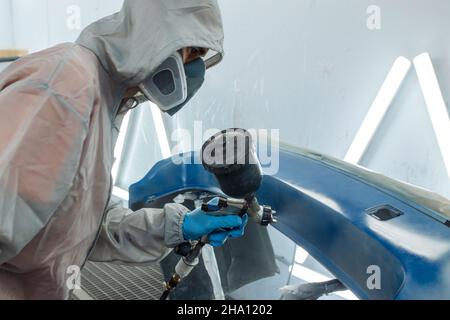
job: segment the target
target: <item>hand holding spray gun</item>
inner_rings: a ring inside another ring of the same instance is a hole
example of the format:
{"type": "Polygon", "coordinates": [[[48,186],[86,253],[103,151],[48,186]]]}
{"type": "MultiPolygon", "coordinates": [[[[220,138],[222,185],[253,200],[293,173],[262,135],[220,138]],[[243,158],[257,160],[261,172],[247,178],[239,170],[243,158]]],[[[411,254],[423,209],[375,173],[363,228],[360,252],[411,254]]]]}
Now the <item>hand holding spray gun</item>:
{"type": "Polygon", "coordinates": [[[269,206],[260,206],[256,198],[256,194],[262,183],[262,169],[253,146],[251,135],[244,129],[230,129],[215,135],[205,143],[202,149],[202,162],[205,169],[213,174],[218,182],[222,191],[231,198],[215,198],[187,216],[185,222],[185,227],[192,223],[199,226],[199,233],[191,232],[197,228],[189,227],[190,231],[186,233],[188,239],[197,239],[205,234],[205,228],[211,227],[214,233],[205,236],[192,247],[190,243],[186,243],[178,247],[176,251],[183,257],[175,268],[175,273],[167,284],[161,300],[166,300],[170,293],[193,269],[198,263],[202,248],[209,242],[213,245],[218,243],[222,244],[230,236],[242,236],[248,218],[247,214],[263,227],[276,222],[274,216],[275,212],[269,206]],[[221,228],[215,230],[213,226],[204,225],[212,221],[212,219],[205,219],[206,215],[223,216],[230,220],[230,230],[221,228]],[[236,222],[241,222],[241,227],[237,227],[236,222]]]}

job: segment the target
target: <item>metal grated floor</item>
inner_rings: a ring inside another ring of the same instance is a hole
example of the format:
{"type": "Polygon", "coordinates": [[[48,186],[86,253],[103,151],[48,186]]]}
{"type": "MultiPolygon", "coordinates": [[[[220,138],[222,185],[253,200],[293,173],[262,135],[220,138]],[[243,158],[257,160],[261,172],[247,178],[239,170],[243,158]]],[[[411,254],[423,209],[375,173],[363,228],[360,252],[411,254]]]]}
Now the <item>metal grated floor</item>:
{"type": "Polygon", "coordinates": [[[157,300],[161,296],[163,289],[163,276],[158,266],[139,267],[118,265],[106,263],[99,263],[87,262],[82,272],[81,283],[82,288],[89,296],[95,300],[157,300]]]}

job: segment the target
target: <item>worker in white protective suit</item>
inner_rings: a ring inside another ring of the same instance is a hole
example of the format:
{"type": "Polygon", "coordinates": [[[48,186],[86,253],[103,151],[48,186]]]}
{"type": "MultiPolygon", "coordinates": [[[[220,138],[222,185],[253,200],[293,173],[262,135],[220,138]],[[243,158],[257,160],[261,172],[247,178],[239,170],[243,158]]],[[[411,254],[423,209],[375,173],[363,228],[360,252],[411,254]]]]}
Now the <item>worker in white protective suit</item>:
{"type": "Polygon", "coordinates": [[[113,149],[123,115],[136,101],[135,94],[139,92],[170,114],[174,114],[191,98],[202,84],[206,67],[220,61],[223,53],[223,33],[220,12],[216,0],[181,1],[177,0],[125,0],[122,10],[87,27],[76,42],[63,44],[25,57],[8,67],[0,76],[0,299],[68,299],[70,292],[67,282],[71,266],[83,266],[88,258],[94,261],[131,263],[147,263],[160,261],[177,245],[188,240],[197,240],[207,234],[213,246],[220,246],[230,237],[242,237],[247,220],[246,216],[211,217],[200,211],[189,212],[184,206],[171,204],[162,209],[143,209],[134,213],[109,202],[112,183],[113,149]],[[206,61],[205,54],[218,53],[206,61]]]}

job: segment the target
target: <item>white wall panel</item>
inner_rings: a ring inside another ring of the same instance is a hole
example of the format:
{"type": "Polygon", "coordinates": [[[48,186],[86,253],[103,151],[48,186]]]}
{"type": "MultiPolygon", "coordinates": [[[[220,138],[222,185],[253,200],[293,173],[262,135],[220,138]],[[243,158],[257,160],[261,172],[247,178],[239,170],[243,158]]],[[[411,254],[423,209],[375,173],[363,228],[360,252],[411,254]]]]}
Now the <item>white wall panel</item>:
{"type": "Polygon", "coordinates": [[[46,0],[14,0],[12,3],[12,12],[14,39],[14,46],[17,48],[26,49],[30,52],[34,52],[49,47],[49,39],[48,32],[49,28],[48,21],[48,13],[49,11],[46,0]]]}
{"type": "Polygon", "coordinates": [[[14,42],[16,47],[29,49],[31,53],[59,43],[75,41],[82,29],[94,21],[118,11],[122,7],[123,0],[14,0],[12,3],[12,14],[14,29],[14,42]],[[79,8],[79,23],[73,23],[73,19],[77,19],[79,8]],[[69,9],[75,7],[75,11],[69,9]]]}
{"type": "MultiPolygon", "coordinates": [[[[203,119],[205,127],[223,129],[229,127],[280,129],[282,141],[341,158],[345,156],[373,101],[397,57],[404,56],[410,59],[427,50],[432,57],[445,99],[450,99],[450,44],[448,40],[450,2],[445,0],[376,0],[347,0],[343,1],[325,0],[228,0],[221,3],[226,31],[226,55],[223,64],[210,72],[207,83],[199,95],[174,121],[175,125],[192,130],[194,121],[203,119]],[[381,11],[381,30],[369,30],[367,26],[367,8],[371,5],[378,5],[381,11]]],[[[415,72],[412,69],[361,164],[395,178],[436,191],[450,197],[450,183],[448,179],[415,72]]]]}
{"type": "Polygon", "coordinates": [[[12,48],[13,42],[13,29],[11,15],[11,0],[0,0],[0,49],[8,49],[12,48]]]}

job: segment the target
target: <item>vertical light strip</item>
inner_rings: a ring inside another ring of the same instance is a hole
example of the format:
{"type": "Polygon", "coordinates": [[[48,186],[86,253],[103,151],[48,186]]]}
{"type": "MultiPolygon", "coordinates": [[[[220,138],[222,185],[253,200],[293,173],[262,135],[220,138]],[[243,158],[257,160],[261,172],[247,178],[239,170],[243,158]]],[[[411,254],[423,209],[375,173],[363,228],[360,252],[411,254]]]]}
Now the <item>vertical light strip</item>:
{"type": "Polygon", "coordinates": [[[429,53],[425,53],[418,56],[414,59],[414,64],[419,80],[429,113],[443,158],[447,171],[448,176],[450,179],[450,121],[448,112],[433,65],[429,53]]]}
{"type": "Polygon", "coordinates": [[[364,155],[385,115],[388,110],[400,87],[408,73],[411,67],[411,61],[404,57],[399,57],[395,62],[380,90],[371,107],[352,144],[345,157],[345,161],[355,164],[359,163],[364,155]]]}
{"type": "Polygon", "coordinates": [[[130,112],[128,112],[124,117],[116,143],[114,151],[114,157],[115,159],[112,171],[113,182],[115,186],[118,174],[118,170],[122,159],[123,150],[125,141],[127,134],[129,123],[130,116],[130,112]]]}
{"type": "Polygon", "coordinates": [[[149,103],[150,105],[153,117],[154,124],[157,134],[159,143],[161,150],[162,155],[164,159],[169,158],[172,156],[168,139],[167,134],[162,116],[162,114],[160,110],[155,104],[151,103],[149,103]]]}
{"type": "Polygon", "coordinates": [[[117,197],[123,200],[128,201],[129,201],[129,192],[126,190],[120,188],[116,186],[114,186],[113,189],[112,194],[117,197]]]}
{"type": "Polygon", "coordinates": [[[114,163],[111,174],[113,179],[113,186],[112,194],[117,197],[126,201],[130,200],[129,199],[129,195],[128,191],[122,189],[116,186],[117,177],[122,158],[124,146],[128,131],[130,116],[130,111],[124,116],[114,150],[114,163]]]}
{"type": "Polygon", "coordinates": [[[295,262],[299,264],[304,264],[309,256],[309,253],[301,247],[299,246],[297,246],[295,257],[295,262]]]}

